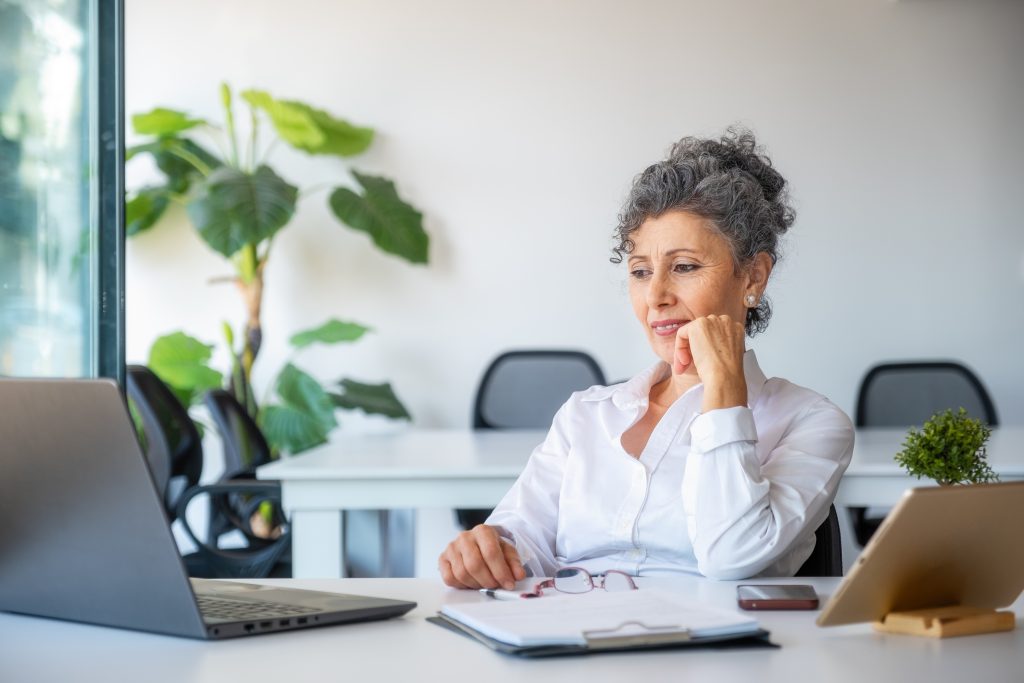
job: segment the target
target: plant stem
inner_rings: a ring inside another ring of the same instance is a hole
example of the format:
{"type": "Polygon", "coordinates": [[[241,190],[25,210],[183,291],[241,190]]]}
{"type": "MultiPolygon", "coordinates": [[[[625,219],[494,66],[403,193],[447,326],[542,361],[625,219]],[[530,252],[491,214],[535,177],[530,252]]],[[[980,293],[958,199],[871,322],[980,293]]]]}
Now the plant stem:
{"type": "Polygon", "coordinates": [[[245,330],[245,337],[241,357],[241,363],[246,385],[251,386],[252,369],[262,343],[261,310],[263,287],[263,270],[265,262],[258,259],[257,252],[257,244],[245,244],[240,253],[237,265],[240,274],[237,283],[248,313],[245,330]]]}
{"type": "Polygon", "coordinates": [[[255,276],[259,265],[259,260],[257,256],[257,244],[249,243],[240,249],[238,265],[239,273],[242,283],[247,284],[251,282],[255,276]]]}
{"type": "Polygon", "coordinates": [[[172,145],[167,148],[169,152],[191,164],[205,177],[210,175],[213,170],[197,156],[182,147],[172,145]]]}
{"type": "Polygon", "coordinates": [[[223,132],[221,128],[208,123],[207,125],[200,128],[206,135],[206,136],[216,148],[222,159],[226,159],[228,156],[228,150],[224,147],[223,138],[223,132]],[[218,134],[214,134],[215,130],[218,134]]]}
{"type": "Polygon", "coordinates": [[[256,165],[256,156],[258,145],[258,139],[259,121],[255,107],[250,105],[251,125],[251,134],[248,155],[249,172],[255,171],[256,165]]]}
{"type": "Polygon", "coordinates": [[[230,87],[225,83],[221,83],[221,96],[226,116],[227,132],[231,148],[232,156],[231,160],[234,168],[239,169],[239,164],[238,143],[237,138],[232,103],[232,97],[230,87]]]}
{"type": "Polygon", "coordinates": [[[300,190],[300,197],[304,197],[306,196],[325,189],[329,189],[334,184],[330,183],[319,183],[321,184],[314,185],[304,189],[300,190]]]}
{"type": "Polygon", "coordinates": [[[271,153],[275,148],[279,141],[276,137],[268,146],[264,152],[261,158],[260,163],[265,163],[269,158],[271,153]]]}

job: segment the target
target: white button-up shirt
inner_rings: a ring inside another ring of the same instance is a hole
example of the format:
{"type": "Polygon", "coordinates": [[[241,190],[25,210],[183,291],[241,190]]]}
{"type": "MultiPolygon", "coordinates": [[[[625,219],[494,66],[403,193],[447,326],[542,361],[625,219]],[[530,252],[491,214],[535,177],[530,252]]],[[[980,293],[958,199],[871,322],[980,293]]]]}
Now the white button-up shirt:
{"type": "Polygon", "coordinates": [[[703,385],[696,385],[677,399],[660,419],[638,459],[628,454],[621,445],[622,434],[646,413],[651,386],[669,376],[670,366],[662,362],[622,384],[576,392],[560,409],[544,442],[535,449],[520,477],[488,518],[505,540],[515,545],[527,569],[535,576],[551,576],[558,566],[581,566],[593,572],[617,569],[637,576],[684,571],[721,579],[793,575],[814,550],[816,528],[826,519],[842,475],[852,456],[854,431],[848,416],[823,396],[779,378],[765,379],[752,350],[743,357],[749,405],[700,413],[703,385]]]}

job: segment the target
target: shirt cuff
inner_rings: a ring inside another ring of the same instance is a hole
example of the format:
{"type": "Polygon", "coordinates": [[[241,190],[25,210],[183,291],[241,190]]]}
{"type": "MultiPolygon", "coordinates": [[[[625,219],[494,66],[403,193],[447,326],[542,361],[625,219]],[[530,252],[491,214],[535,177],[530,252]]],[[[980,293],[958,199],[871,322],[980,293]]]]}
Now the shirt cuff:
{"type": "Polygon", "coordinates": [[[700,415],[693,422],[691,428],[691,445],[698,452],[707,453],[726,444],[742,441],[751,442],[757,442],[758,438],[752,412],[748,407],[739,406],[730,408],[716,409],[700,415]]]}
{"type": "Polygon", "coordinates": [[[528,544],[519,542],[515,534],[509,530],[501,526],[494,526],[498,533],[500,542],[509,544],[516,550],[527,577],[539,577],[544,575],[541,563],[537,560],[528,544]]]}

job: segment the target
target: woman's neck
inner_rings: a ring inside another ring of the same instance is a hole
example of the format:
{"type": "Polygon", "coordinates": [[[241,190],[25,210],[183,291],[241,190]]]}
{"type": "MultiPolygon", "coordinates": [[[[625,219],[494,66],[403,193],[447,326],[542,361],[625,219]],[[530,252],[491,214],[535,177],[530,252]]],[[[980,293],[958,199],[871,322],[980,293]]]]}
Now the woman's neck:
{"type": "Polygon", "coordinates": [[[700,378],[695,373],[693,376],[685,375],[674,380],[672,375],[652,386],[649,395],[649,403],[662,410],[666,409],[688,390],[700,383],[700,378]]]}

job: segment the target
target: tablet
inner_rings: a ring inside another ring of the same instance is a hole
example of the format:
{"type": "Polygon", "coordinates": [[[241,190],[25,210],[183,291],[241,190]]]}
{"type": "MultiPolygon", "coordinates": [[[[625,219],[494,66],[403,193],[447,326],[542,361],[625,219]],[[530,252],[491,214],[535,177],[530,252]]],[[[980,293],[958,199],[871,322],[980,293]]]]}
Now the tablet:
{"type": "Polygon", "coordinates": [[[825,626],[877,621],[891,612],[957,605],[993,609],[1010,605],[1024,590],[1024,533],[1020,530],[1024,516],[1024,481],[1006,483],[925,487],[908,490],[874,535],[819,616],[818,625],[825,626]]]}

